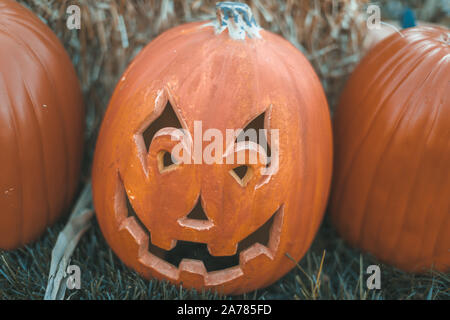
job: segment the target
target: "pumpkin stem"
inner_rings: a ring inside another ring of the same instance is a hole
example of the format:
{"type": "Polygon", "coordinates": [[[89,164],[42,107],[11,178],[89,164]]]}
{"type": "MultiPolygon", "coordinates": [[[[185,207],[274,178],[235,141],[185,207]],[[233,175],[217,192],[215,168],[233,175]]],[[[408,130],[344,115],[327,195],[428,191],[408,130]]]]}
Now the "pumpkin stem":
{"type": "Polygon", "coordinates": [[[231,38],[237,40],[244,40],[247,35],[250,38],[261,38],[259,32],[261,29],[257,23],[249,6],[245,3],[233,2],[218,2],[216,5],[216,16],[217,20],[215,24],[216,33],[220,33],[226,29],[228,29],[228,33],[231,38]]]}

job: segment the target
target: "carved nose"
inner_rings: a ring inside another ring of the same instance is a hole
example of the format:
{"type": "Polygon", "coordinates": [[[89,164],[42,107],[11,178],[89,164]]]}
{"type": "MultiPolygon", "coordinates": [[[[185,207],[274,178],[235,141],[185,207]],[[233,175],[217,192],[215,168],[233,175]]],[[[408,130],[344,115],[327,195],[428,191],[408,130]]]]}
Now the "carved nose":
{"type": "Polygon", "coordinates": [[[189,214],[185,217],[189,219],[200,220],[209,220],[205,213],[205,212],[202,206],[200,196],[199,197],[196,204],[189,214]]]}
{"type": "Polygon", "coordinates": [[[190,211],[188,215],[182,218],[178,219],[178,223],[182,226],[198,230],[202,230],[209,229],[214,225],[212,221],[208,218],[204,209],[201,202],[201,196],[199,195],[198,199],[194,208],[190,211]]]}

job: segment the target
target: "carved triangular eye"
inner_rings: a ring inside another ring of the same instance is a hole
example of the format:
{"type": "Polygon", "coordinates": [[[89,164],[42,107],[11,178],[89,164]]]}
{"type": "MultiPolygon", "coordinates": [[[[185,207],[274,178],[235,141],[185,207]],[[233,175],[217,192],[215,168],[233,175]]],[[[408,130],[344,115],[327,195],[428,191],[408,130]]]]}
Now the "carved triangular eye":
{"type": "Polygon", "coordinates": [[[175,168],[179,163],[175,161],[176,162],[173,161],[171,153],[167,151],[160,151],[157,156],[157,161],[159,172],[162,173],[169,171],[175,168]]]}
{"type": "Polygon", "coordinates": [[[182,126],[170,102],[168,101],[162,113],[143,131],[143,135],[144,141],[147,151],[148,151],[151,142],[154,136],[160,129],[170,127],[181,129],[182,126]]]}
{"type": "Polygon", "coordinates": [[[235,180],[243,187],[245,187],[251,179],[253,176],[253,170],[251,166],[243,165],[231,169],[230,173],[235,180]]]}
{"type": "Polygon", "coordinates": [[[242,180],[245,176],[248,170],[248,166],[244,165],[237,167],[233,169],[233,170],[240,179],[242,180]]]}
{"type": "Polygon", "coordinates": [[[248,141],[252,140],[253,142],[258,143],[266,152],[268,159],[270,159],[271,151],[270,147],[267,140],[267,135],[269,128],[265,128],[264,124],[267,110],[265,111],[255,118],[244,128],[242,130],[235,140],[235,143],[242,141],[248,141]],[[253,141],[253,137],[255,134],[257,140],[253,141]],[[265,131],[259,131],[265,129],[265,131]],[[264,132],[264,134],[261,133],[264,132]]]}

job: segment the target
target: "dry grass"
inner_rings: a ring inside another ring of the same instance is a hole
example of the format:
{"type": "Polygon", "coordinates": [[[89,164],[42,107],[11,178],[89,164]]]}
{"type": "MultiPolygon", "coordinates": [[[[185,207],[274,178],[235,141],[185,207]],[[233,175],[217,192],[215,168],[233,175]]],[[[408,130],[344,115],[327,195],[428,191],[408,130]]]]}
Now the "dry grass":
{"type": "Polygon", "coordinates": [[[398,19],[405,6],[407,6],[414,10],[417,19],[419,20],[436,23],[449,26],[450,24],[450,2],[447,0],[377,0],[372,2],[380,5],[384,19],[391,19],[393,20],[398,19]]]}
{"type": "MultiPolygon", "coordinates": [[[[67,16],[64,10],[73,2],[66,0],[53,1],[43,0],[18,0],[37,14],[47,23],[62,41],[72,59],[78,73],[84,93],[87,110],[87,159],[85,167],[87,173],[94,148],[96,135],[105,109],[116,83],[128,64],[144,46],[160,33],[169,28],[186,22],[211,19],[215,17],[215,0],[188,0],[184,1],[162,0],[134,0],[130,1],[116,0],[78,0],[77,4],[81,7],[81,30],[68,30],[65,25],[67,16]]],[[[261,26],[281,35],[290,41],[308,57],[319,76],[332,106],[335,102],[346,78],[360,58],[360,46],[366,31],[364,15],[366,0],[247,0],[261,26]]]]}
{"type": "MultiPolygon", "coordinates": [[[[306,299],[310,300],[339,299],[443,299],[448,300],[450,296],[450,275],[435,273],[423,275],[411,275],[382,264],[369,255],[361,253],[347,246],[336,234],[326,218],[309,252],[289,274],[268,288],[236,297],[220,296],[212,292],[197,292],[178,288],[166,282],[150,281],[144,279],[124,265],[115,255],[107,245],[96,223],[85,235],[75,251],[71,263],[80,266],[82,275],[81,290],[67,290],[65,299],[230,299],[234,298],[251,299],[306,299]],[[366,267],[371,264],[379,264],[381,269],[381,290],[368,290],[366,286],[366,267]]],[[[44,295],[50,262],[51,252],[58,233],[63,228],[65,220],[48,230],[44,237],[34,244],[12,252],[0,252],[0,299],[42,299],[44,295]]]]}

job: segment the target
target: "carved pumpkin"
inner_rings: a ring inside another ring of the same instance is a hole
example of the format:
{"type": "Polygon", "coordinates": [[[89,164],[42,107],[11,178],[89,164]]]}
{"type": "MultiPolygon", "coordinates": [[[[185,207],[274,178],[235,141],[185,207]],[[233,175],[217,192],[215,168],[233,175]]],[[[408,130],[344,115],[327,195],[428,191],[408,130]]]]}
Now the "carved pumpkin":
{"type": "Polygon", "coordinates": [[[449,29],[435,27],[419,27],[404,30],[401,34],[396,33],[378,44],[357,67],[345,88],[334,119],[335,161],[331,206],[332,219],[340,233],[351,244],[370,252],[383,261],[408,271],[420,271],[433,267],[439,270],[449,270],[450,262],[450,77],[450,54],[449,29]]]}
{"type": "Polygon", "coordinates": [[[37,238],[70,204],[78,185],[83,143],[84,115],[81,92],[76,75],[70,60],[63,47],[50,29],[28,10],[14,1],[0,0],[0,145],[1,149],[0,166],[0,249],[13,249],[37,238]]]}
{"type": "Polygon", "coordinates": [[[219,292],[237,294],[272,284],[295,265],[286,254],[298,260],[305,254],[321,222],[326,203],[331,175],[332,148],[330,119],[325,96],[319,81],[308,61],[296,48],[280,37],[258,28],[247,5],[235,3],[217,3],[218,20],[213,22],[188,23],[165,32],[148,45],[130,65],[117,86],[103,121],[96,147],[93,170],[93,195],[98,221],[107,241],[120,258],[146,278],[165,279],[188,288],[211,288],[219,292]],[[180,128],[186,130],[188,138],[193,141],[199,138],[195,131],[196,121],[201,121],[203,132],[211,128],[226,136],[226,129],[266,129],[269,146],[261,149],[257,144],[230,141],[216,157],[238,154],[259,154],[258,163],[230,164],[217,162],[209,163],[194,161],[190,164],[173,160],[173,149],[178,142],[173,140],[180,128]],[[278,158],[273,157],[275,147],[270,136],[271,129],[278,129],[278,158]],[[264,160],[270,153],[271,161],[264,160]]]}

